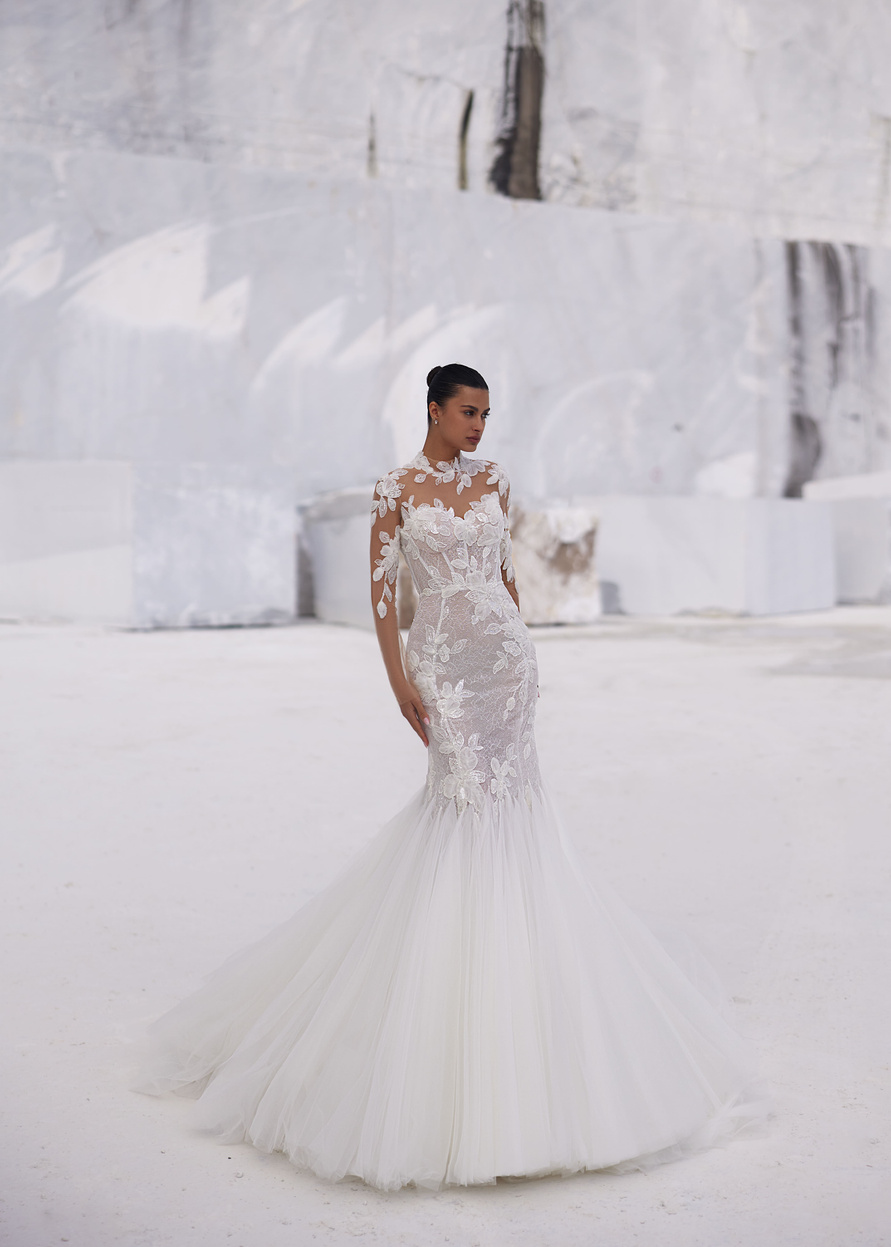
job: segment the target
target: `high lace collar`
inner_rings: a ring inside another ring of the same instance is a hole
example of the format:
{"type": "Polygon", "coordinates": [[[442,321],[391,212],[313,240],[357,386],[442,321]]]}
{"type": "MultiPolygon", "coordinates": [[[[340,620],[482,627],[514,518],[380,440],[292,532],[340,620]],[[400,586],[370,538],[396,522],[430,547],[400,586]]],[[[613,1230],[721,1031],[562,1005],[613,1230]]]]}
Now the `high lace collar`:
{"type": "Polygon", "coordinates": [[[437,461],[434,467],[421,449],[410,463],[410,467],[416,468],[432,472],[436,470],[443,471],[460,471],[466,466],[466,458],[460,450],[454,459],[450,461],[437,461]]]}
{"type": "Polygon", "coordinates": [[[433,466],[421,450],[406,470],[415,470],[415,481],[422,482],[429,474],[437,486],[455,483],[457,494],[470,487],[474,476],[488,466],[484,461],[471,458],[460,451],[452,461],[441,461],[433,466]]]}

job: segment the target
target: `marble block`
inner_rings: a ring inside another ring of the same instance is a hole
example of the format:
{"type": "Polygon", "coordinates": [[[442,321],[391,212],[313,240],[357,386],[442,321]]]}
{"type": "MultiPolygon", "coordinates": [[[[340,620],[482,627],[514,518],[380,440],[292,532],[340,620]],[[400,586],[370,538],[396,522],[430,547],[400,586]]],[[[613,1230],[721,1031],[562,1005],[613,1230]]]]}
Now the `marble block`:
{"type": "Polygon", "coordinates": [[[18,461],[0,464],[0,615],[13,618],[74,620],[128,627],[166,627],[272,623],[293,619],[295,606],[295,523],[289,475],[281,469],[219,464],[18,461]]]}
{"type": "Polygon", "coordinates": [[[133,484],[130,464],[110,462],[39,462],[23,460],[0,463],[0,617],[15,619],[92,621],[122,624],[132,621],[134,598],[132,570],[133,544],[132,509],[133,484]]]}
{"type": "Polygon", "coordinates": [[[601,595],[595,567],[596,512],[589,508],[557,506],[534,509],[513,506],[511,513],[511,527],[514,563],[523,616],[527,624],[580,623],[591,622],[601,614],[601,595]]]}
{"type": "Polygon", "coordinates": [[[598,500],[597,569],[606,609],[634,615],[660,615],[709,611],[757,615],[826,609],[835,604],[836,592],[831,509],[787,498],[738,500],[714,497],[666,498],[615,496],[598,500]]]}
{"type": "Polygon", "coordinates": [[[165,464],[134,464],[133,526],[134,624],[141,627],[218,626],[281,623],[294,619],[296,607],[296,523],[291,472],[267,465],[200,463],[165,464]]]}
{"type": "Polygon", "coordinates": [[[374,485],[370,485],[327,493],[301,509],[304,538],[310,553],[312,568],[314,615],[327,622],[348,624],[370,630],[374,625],[369,584],[371,507],[374,485]]]}
{"type": "Polygon", "coordinates": [[[803,491],[805,499],[831,507],[833,517],[838,599],[842,603],[879,602],[891,600],[891,472],[876,472],[847,477],[840,477],[808,482],[803,491]]]}

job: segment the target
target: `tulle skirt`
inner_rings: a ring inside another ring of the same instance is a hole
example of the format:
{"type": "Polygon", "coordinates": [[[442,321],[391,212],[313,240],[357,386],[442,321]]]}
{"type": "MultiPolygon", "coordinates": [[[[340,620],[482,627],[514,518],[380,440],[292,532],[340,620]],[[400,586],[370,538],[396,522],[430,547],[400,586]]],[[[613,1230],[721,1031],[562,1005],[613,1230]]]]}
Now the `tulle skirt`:
{"type": "Polygon", "coordinates": [[[199,991],[155,1023],[137,1089],[155,1094],[171,1090],[198,1096],[199,1123],[231,1141],[246,1140],[331,1180],[353,1175],[379,1188],[488,1183],[501,1176],[532,1176],[620,1166],[641,1167],[707,1146],[764,1114],[764,1103],[753,1098],[753,1065],[747,1046],[646,929],[611,892],[595,888],[585,876],[546,796],[488,803],[482,814],[430,802],[422,791],[385,827],[341,878],[273,932],[223,965],[199,991]]]}

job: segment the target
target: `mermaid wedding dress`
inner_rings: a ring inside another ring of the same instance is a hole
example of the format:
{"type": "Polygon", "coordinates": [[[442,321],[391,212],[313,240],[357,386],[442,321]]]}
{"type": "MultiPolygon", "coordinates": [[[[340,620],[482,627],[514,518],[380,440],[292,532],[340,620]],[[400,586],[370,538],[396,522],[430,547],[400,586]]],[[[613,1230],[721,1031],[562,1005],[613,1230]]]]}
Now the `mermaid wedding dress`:
{"type": "Polygon", "coordinates": [[[377,483],[373,514],[376,608],[382,617],[392,608],[399,553],[406,557],[420,601],[405,647],[405,662],[430,717],[427,784],[378,835],[340,879],[258,943],[231,959],[198,991],[155,1024],[138,1090],[198,1095],[201,1123],[231,1141],[246,1140],[333,1180],[352,1175],[380,1188],[487,1183],[499,1177],[645,1165],[684,1154],[731,1133],[763,1111],[749,1096],[751,1068],[747,1047],[644,927],[618,900],[585,878],[541,782],[533,737],[538,673],[533,645],[505,584],[511,577],[507,478],[496,465],[462,456],[433,466],[422,455],[377,483]]]}

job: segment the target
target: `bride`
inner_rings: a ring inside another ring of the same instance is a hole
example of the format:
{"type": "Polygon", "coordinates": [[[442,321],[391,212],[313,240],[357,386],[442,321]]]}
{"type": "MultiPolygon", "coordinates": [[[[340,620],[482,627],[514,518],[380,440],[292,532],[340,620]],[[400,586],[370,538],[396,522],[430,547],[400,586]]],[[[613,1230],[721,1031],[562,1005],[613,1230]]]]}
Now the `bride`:
{"type": "Polygon", "coordinates": [[[519,612],[508,527],[509,483],[499,465],[476,457],[489,409],[488,386],[476,370],[454,363],[428,374],[428,434],[421,453],[377,482],[373,503],[372,597],[381,652],[400,711],[428,749],[427,783],[337,881],[264,939],[224,964],[203,988],[156,1023],[139,1090],[199,1095],[201,1123],[232,1141],[247,1140],[332,1180],[354,1175],[379,1188],[488,1183],[500,1176],[531,1176],[615,1167],[638,1168],[712,1144],[760,1114],[748,1094],[752,1072],[746,1046],[636,918],[583,874],[540,778],[534,735],[537,681],[536,654],[519,612]],[[393,599],[400,551],[409,565],[420,603],[403,650],[393,599]]]}

